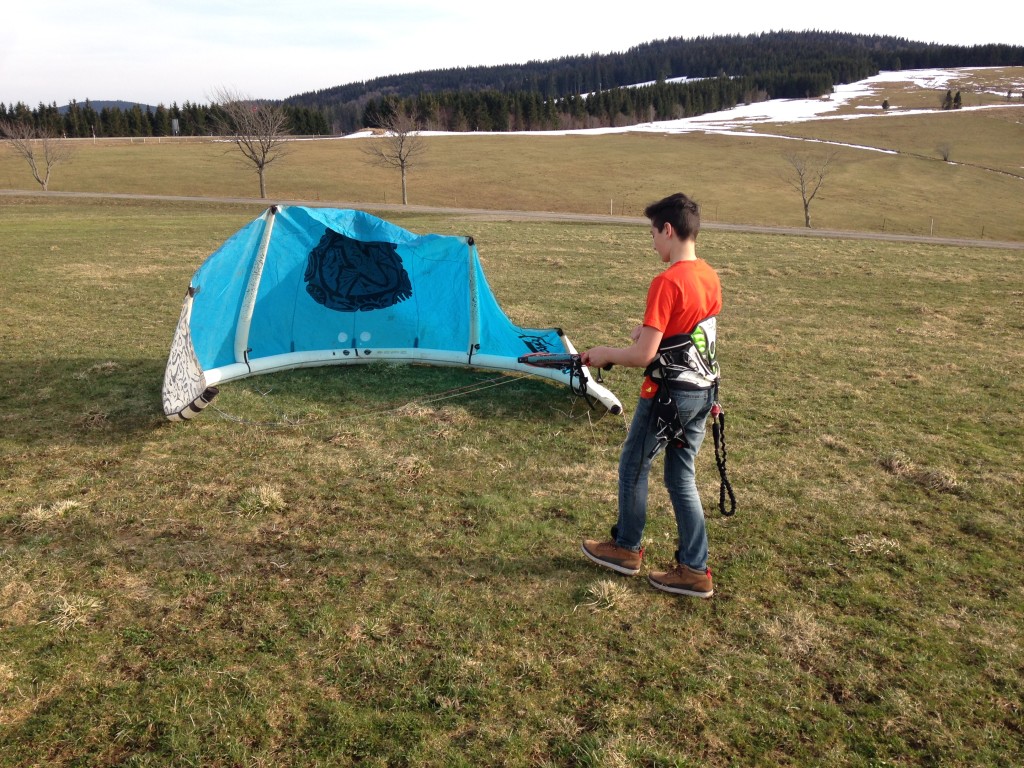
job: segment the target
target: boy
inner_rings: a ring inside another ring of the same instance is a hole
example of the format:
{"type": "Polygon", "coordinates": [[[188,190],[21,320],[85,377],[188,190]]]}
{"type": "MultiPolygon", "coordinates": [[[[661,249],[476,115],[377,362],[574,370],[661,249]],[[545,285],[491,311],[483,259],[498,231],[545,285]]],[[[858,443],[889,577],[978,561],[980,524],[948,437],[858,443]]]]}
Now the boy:
{"type": "Polygon", "coordinates": [[[723,303],[718,275],[706,262],[697,258],[695,242],[700,226],[698,204],[680,192],[649,205],[644,214],[650,219],[654,250],[668,267],[651,281],[642,325],[632,331],[632,345],[622,348],[599,346],[583,352],[582,362],[600,369],[610,364],[646,368],[638,404],[622,450],[619,466],[619,511],[610,542],[587,539],[582,544],[583,553],[595,563],[627,575],[637,575],[644,555],[641,543],[646,520],[648,477],[653,458],[663,443],[666,420],[678,414],[677,429],[665,446],[664,480],[675,512],[679,538],[675,565],[667,571],[649,572],[648,580],[653,587],[674,594],[709,598],[713,593],[711,570],[707,567],[708,547],[703,510],[695,481],[695,458],[705,435],[705,424],[717,397],[718,366],[715,357],[715,319],[723,303]]]}

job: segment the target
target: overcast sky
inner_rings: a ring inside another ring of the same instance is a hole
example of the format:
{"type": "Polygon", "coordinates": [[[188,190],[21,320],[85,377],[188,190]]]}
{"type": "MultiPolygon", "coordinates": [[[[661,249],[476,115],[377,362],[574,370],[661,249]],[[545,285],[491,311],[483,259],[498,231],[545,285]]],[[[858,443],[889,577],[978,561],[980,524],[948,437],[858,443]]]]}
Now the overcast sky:
{"type": "Polygon", "coordinates": [[[997,43],[1024,45],[1024,27],[1013,2],[978,0],[969,3],[877,1],[808,3],[789,0],[780,2],[608,3],[592,0],[519,0],[498,4],[480,0],[395,0],[389,2],[305,0],[290,2],[259,0],[133,0],[26,0],[7,4],[0,18],[0,102],[30,105],[119,99],[150,104],[207,103],[221,87],[246,96],[275,99],[386,75],[429,69],[526,62],[581,54],[618,52],[657,39],[809,29],[901,36],[914,41],[962,44],[997,43]]]}

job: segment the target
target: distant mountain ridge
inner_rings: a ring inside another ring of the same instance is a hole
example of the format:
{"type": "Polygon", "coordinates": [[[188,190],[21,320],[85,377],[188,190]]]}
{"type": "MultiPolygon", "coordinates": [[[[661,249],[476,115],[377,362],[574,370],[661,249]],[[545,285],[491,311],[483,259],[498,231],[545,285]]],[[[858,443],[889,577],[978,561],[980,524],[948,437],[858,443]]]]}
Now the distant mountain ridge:
{"type": "MultiPolygon", "coordinates": [[[[834,86],[859,81],[886,70],[1005,66],[1024,66],[1024,47],[999,44],[963,46],[916,42],[897,37],[814,31],[792,32],[783,31],[759,34],[654,40],[617,53],[578,55],[525,63],[427,70],[345,84],[276,101],[287,110],[290,130],[296,135],[337,135],[380,124],[382,117],[404,113],[420,128],[447,131],[524,131],[610,127],[695,116],[746,103],[782,98],[811,98],[830,93],[834,86]]],[[[0,105],[0,118],[20,119],[27,111],[35,122],[69,137],[93,136],[208,135],[215,129],[212,119],[213,106],[191,103],[153,106],[124,100],[84,101],[58,107],[41,105],[36,111],[20,105],[0,105]]]]}
{"type": "Polygon", "coordinates": [[[335,127],[347,132],[365,123],[366,108],[379,108],[380,101],[425,100],[452,93],[488,93],[558,99],[610,90],[647,82],[662,82],[675,78],[750,77],[750,89],[769,99],[822,95],[834,85],[854,82],[887,70],[975,66],[1024,66],[1024,47],[999,44],[964,46],[916,42],[896,37],[815,31],[781,31],[760,34],[655,40],[617,53],[568,56],[552,60],[490,66],[428,70],[377,78],[295,95],[284,100],[285,104],[325,110],[335,127]]]}

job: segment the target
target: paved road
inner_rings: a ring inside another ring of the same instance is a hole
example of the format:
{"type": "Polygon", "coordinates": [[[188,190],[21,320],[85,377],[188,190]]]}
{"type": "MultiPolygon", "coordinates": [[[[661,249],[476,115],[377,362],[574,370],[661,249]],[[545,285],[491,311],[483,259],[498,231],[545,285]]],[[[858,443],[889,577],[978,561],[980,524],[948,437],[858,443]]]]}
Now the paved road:
{"type": "MultiPolygon", "coordinates": [[[[119,193],[53,192],[0,189],[0,196],[88,198],[241,204],[265,207],[274,204],[315,207],[356,208],[373,210],[472,216],[529,221],[556,221],[633,224],[646,225],[648,220],[641,218],[594,214],[437,207],[395,204],[340,201],[279,200],[239,197],[217,197],[150,195],[119,193]]],[[[881,232],[867,232],[789,227],[776,227],[710,222],[702,222],[702,229],[735,232],[808,237],[887,241],[1017,250],[1024,250],[1024,242],[933,237],[881,232]]]]}

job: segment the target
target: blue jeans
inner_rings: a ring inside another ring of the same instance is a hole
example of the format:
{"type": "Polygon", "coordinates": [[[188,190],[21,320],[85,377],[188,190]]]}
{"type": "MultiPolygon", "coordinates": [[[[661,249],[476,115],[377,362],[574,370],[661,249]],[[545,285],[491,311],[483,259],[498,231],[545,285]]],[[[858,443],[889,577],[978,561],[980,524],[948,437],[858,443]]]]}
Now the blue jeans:
{"type": "MultiPolygon", "coordinates": [[[[664,481],[675,513],[679,545],[678,562],[699,570],[707,568],[708,546],[703,509],[695,481],[695,458],[705,436],[705,424],[715,400],[714,388],[704,390],[672,392],[688,442],[686,447],[678,447],[670,442],[665,448],[664,481]]],[[[621,453],[619,467],[619,507],[616,544],[636,552],[640,548],[647,514],[648,478],[652,463],[648,456],[656,442],[653,421],[653,399],[640,398],[621,453]]]]}

